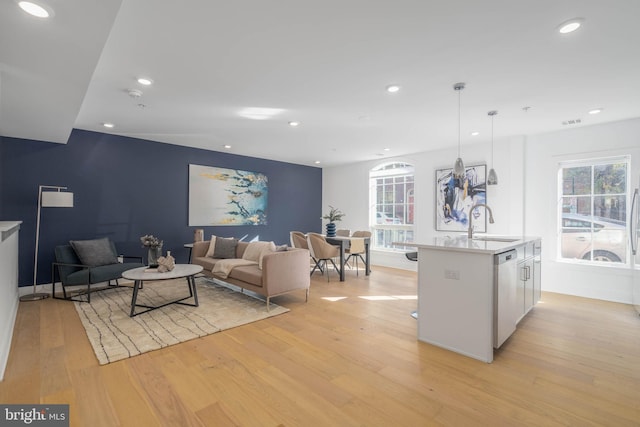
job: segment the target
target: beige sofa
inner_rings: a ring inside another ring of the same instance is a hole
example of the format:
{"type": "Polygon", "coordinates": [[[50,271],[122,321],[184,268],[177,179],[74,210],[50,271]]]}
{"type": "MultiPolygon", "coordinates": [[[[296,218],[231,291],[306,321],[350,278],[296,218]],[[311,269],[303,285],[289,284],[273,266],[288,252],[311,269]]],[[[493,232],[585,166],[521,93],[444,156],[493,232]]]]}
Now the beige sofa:
{"type": "MultiPolygon", "coordinates": [[[[287,248],[289,250],[264,253],[262,257],[261,265],[240,265],[232,268],[225,277],[213,272],[215,264],[222,260],[206,256],[210,245],[209,241],[194,242],[191,257],[191,263],[201,265],[206,276],[220,280],[254,292],[265,297],[268,310],[271,297],[298,290],[305,290],[305,301],[307,301],[310,287],[309,261],[310,257],[308,249],[287,248]]],[[[236,258],[241,260],[249,243],[240,241],[236,248],[236,258]]]]}

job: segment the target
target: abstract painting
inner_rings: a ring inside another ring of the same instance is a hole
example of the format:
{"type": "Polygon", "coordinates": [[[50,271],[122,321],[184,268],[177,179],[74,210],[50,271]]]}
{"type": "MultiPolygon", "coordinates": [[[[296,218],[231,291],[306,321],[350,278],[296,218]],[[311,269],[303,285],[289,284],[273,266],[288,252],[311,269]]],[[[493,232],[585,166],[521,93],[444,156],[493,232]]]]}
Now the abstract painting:
{"type": "MultiPolygon", "coordinates": [[[[469,212],[472,206],[478,203],[486,203],[486,165],[466,166],[464,176],[460,179],[454,177],[452,168],[436,170],[436,231],[468,231],[469,212]]],[[[486,210],[482,209],[476,209],[472,212],[474,228],[476,232],[486,232],[486,210]]]]}
{"type": "Polygon", "coordinates": [[[190,164],[189,169],[189,226],[254,225],[267,225],[267,207],[268,185],[267,176],[261,173],[190,164]]]}

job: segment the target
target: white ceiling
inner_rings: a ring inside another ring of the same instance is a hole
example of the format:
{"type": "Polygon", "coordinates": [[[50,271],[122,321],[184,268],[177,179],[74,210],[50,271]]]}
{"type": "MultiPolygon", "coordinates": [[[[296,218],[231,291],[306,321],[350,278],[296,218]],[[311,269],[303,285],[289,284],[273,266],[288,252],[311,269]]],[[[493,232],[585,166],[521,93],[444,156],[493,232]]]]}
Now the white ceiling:
{"type": "Polygon", "coordinates": [[[328,166],[457,146],[458,131],[458,95],[452,84],[465,81],[468,87],[460,93],[462,146],[491,140],[491,120],[486,112],[495,109],[495,139],[640,117],[640,0],[482,0],[239,0],[229,1],[197,0],[173,1],[141,0],[37,0],[56,12],[48,21],[28,16],[17,7],[15,0],[0,0],[0,136],[66,143],[72,127],[187,146],[308,165],[328,166]],[[243,117],[240,112],[251,107],[282,109],[280,113],[263,121],[243,117]],[[560,23],[576,16],[585,18],[583,28],[563,36],[556,30],[560,23]],[[138,76],[152,77],[154,85],[145,88],[135,81],[138,76]],[[396,94],[388,94],[384,88],[394,82],[403,88],[396,94]],[[127,95],[131,88],[144,92],[138,99],[127,95]],[[588,115],[589,109],[605,108],[600,115],[588,115]],[[103,122],[114,122],[113,130],[102,127],[103,122]],[[572,119],[581,119],[580,124],[562,125],[572,119]],[[302,123],[294,129],[287,124],[291,120],[302,123]]]}

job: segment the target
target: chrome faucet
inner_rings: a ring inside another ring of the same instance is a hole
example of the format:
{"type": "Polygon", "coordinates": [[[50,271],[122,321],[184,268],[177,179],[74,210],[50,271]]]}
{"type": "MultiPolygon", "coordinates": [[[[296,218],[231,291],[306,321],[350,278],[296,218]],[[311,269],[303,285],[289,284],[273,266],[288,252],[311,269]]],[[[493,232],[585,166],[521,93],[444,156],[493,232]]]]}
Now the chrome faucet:
{"type": "Polygon", "coordinates": [[[472,214],[474,210],[475,209],[479,207],[485,207],[486,209],[489,213],[489,221],[492,225],[494,223],[494,219],[493,217],[491,208],[487,205],[483,203],[479,203],[472,206],[469,211],[469,221],[468,234],[468,238],[471,239],[473,238],[473,226],[472,224],[473,216],[472,214]]]}

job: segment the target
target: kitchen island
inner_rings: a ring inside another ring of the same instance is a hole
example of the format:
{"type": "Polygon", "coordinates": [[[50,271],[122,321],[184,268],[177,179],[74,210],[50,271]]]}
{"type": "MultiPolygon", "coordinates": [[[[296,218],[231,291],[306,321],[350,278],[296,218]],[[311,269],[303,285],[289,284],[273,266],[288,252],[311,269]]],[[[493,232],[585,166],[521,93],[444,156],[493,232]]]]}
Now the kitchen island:
{"type": "Polygon", "coordinates": [[[516,325],[540,298],[540,239],[536,237],[514,237],[479,235],[471,239],[465,236],[435,237],[424,243],[411,244],[418,248],[418,339],[425,342],[489,363],[493,361],[493,349],[498,347],[515,331],[516,325]]]}
{"type": "Polygon", "coordinates": [[[3,380],[5,368],[7,363],[11,345],[13,331],[19,303],[18,280],[18,252],[19,232],[22,221],[0,221],[0,381],[3,380]]]}

